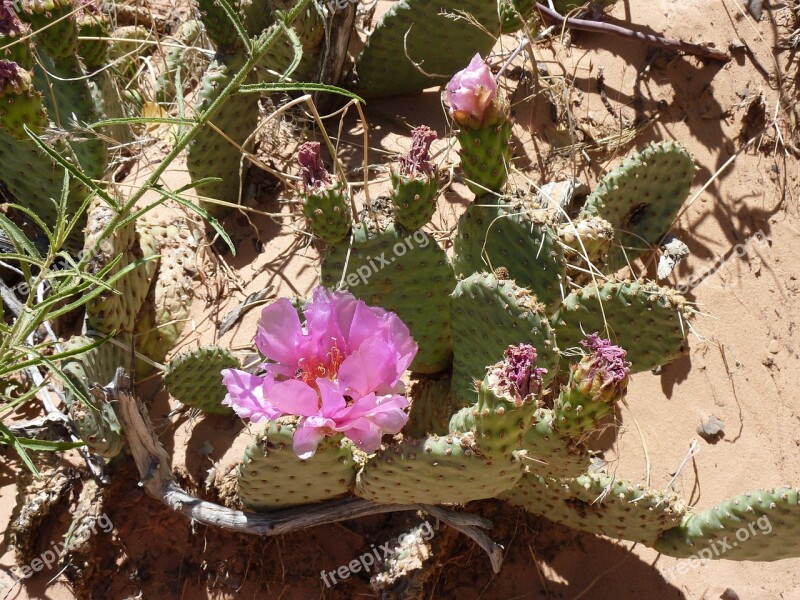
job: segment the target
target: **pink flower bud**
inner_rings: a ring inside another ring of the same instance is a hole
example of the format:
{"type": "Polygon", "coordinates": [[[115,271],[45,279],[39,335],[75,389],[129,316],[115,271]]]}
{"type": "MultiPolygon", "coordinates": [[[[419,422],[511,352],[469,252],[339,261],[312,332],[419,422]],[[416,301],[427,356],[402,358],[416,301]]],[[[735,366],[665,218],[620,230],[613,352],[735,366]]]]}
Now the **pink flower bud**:
{"type": "Polygon", "coordinates": [[[607,340],[599,337],[597,333],[589,334],[580,344],[590,352],[573,368],[573,380],[583,392],[591,395],[596,401],[609,403],[618,401],[626,392],[629,379],[629,364],[626,360],[626,351],[607,340]]]}

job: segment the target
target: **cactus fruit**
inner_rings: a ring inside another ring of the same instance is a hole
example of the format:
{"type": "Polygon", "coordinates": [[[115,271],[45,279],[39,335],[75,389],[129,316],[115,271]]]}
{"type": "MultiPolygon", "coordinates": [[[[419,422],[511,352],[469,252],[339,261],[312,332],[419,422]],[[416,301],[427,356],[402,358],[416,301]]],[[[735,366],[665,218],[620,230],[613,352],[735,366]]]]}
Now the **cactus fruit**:
{"type": "Polygon", "coordinates": [[[411,147],[408,152],[399,158],[399,169],[390,171],[393,188],[392,200],[395,210],[395,218],[404,227],[412,231],[420,228],[427,224],[435,212],[438,192],[438,171],[429,158],[429,148],[438,135],[425,125],[413,129],[411,147]]]}
{"type": "Polygon", "coordinates": [[[28,70],[33,66],[31,48],[26,37],[29,33],[29,27],[22,23],[11,4],[5,2],[0,5],[0,48],[4,48],[0,54],[0,58],[15,63],[21,67],[28,70]]]}
{"type": "Polygon", "coordinates": [[[600,420],[613,412],[616,403],[623,398],[627,390],[629,367],[625,360],[626,351],[601,338],[596,334],[590,334],[581,344],[588,352],[580,361],[572,365],[570,371],[569,382],[563,387],[555,401],[553,409],[556,427],[560,435],[578,438],[596,429],[600,420]]]}
{"type": "Polygon", "coordinates": [[[613,272],[631,263],[651,247],[657,244],[668,231],[689,193],[696,170],[692,156],[679,143],[668,142],[652,143],[642,150],[631,155],[601,181],[587,199],[578,219],[599,216],[609,221],[615,229],[617,245],[610,251],[607,261],[607,272],[613,272]]]}
{"type": "Polygon", "coordinates": [[[381,233],[370,233],[363,222],[353,228],[352,245],[346,241],[332,246],[321,267],[321,284],[331,289],[344,285],[352,294],[368,303],[396,313],[409,328],[419,350],[410,370],[421,373],[438,373],[449,366],[451,354],[450,322],[447,298],[455,283],[452,268],[445,253],[430,236],[420,230],[407,235],[399,225],[389,223],[381,233]]]}
{"type": "Polygon", "coordinates": [[[518,286],[527,288],[535,295],[537,300],[552,309],[562,301],[562,287],[566,269],[562,248],[555,238],[555,231],[548,221],[545,211],[536,209],[525,200],[510,202],[500,201],[492,197],[485,196],[469,206],[460,218],[454,242],[454,269],[457,277],[466,277],[475,272],[488,271],[505,268],[518,286]]]}
{"type": "Polygon", "coordinates": [[[346,195],[346,185],[332,182],[331,177],[322,162],[320,154],[320,144],[316,142],[306,142],[301,146],[298,155],[303,182],[303,213],[315,235],[325,242],[336,243],[344,239],[351,227],[351,217],[346,195]]]}
{"type": "Polygon", "coordinates": [[[466,68],[456,74],[447,85],[446,98],[450,115],[459,128],[457,134],[463,171],[469,188],[477,195],[500,192],[507,181],[510,162],[510,146],[511,124],[509,118],[509,105],[499,90],[489,67],[477,53],[466,68]]]}
{"type": "Polygon", "coordinates": [[[683,558],[692,557],[702,559],[722,558],[728,560],[772,561],[797,556],[800,552],[800,539],[797,534],[800,523],[800,495],[799,490],[788,486],[742,494],[697,514],[687,513],[680,525],[666,531],[654,546],[657,551],[665,555],[683,558]]]}
{"type": "Polygon", "coordinates": [[[488,368],[488,372],[478,390],[478,401],[472,406],[466,407],[454,414],[450,422],[450,431],[473,432],[482,451],[489,457],[511,457],[513,453],[522,447],[525,434],[532,424],[532,418],[542,391],[542,377],[547,371],[536,366],[537,354],[535,347],[526,344],[520,344],[506,349],[503,360],[488,368]]]}
{"type": "Polygon", "coordinates": [[[495,497],[502,491],[510,488],[518,482],[523,472],[521,463],[515,459],[503,457],[492,458],[485,455],[476,441],[474,434],[456,432],[442,436],[434,435],[418,440],[407,440],[389,445],[369,460],[358,474],[355,489],[356,495],[376,502],[387,503],[412,504],[466,503],[473,500],[495,497]]]}
{"type": "MultiPolygon", "coordinates": [[[[87,326],[103,334],[133,332],[138,315],[150,287],[152,273],[143,265],[139,265],[112,284],[112,290],[105,290],[86,303],[87,326]]],[[[84,251],[93,253],[87,271],[95,276],[114,260],[119,258],[118,262],[107,272],[107,277],[112,277],[142,257],[133,221],[119,228],[112,234],[104,238],[99,238],[116,214],[104,201],[97,199],[89,206],[84,247],[84,251]]]]}
{"type": "Polygon", "coordinates": [[[684,298],[673,289],[659,286],[653,282],[611,280],[597,286],[591,285],[575,291],[565,298],[552,320],[561,350],[577,346],[587,333],[598,332],[619,346],[626,349],[632,372],[640,372],[669,362],[687,352],[688,319],[693,313],[684,298]]]}
{"type": "MultiPolygon", "coordinates": [[[[197,193],[205,197],[234,204],[239,203],[242,180],[242,171],[247,165],[246,160],[243,165],[241,148],[255,129],[258,120],[257,99],[256,95],[236,93],[228,98],[223,109],[214,117],[214,125],[230,139],[222,136],[212,128],[203,128],[187,149],[187,167],[193,180],[209,177],[217,177],[222,180],[197,187],[197,193]]],[[[223,54],[218,52],[202,79],[197,95],[195,112],[204,111],[211,105],[245,63],[247,57],[242,53],[223,54]]],[[[217,203],[206,201],[201,198],[199,204],[213,216],[223,216],[231,212],[231,208],[217,203]]],[[[255,76],[251,71],[244,83],[255,83],[255,76]]]]}
{"type": "Polygon", "coordinates": [[[37,134],[41,134],[48,125],[48,120],[40,96],[33,87],[31,74],[15,62],[6,60],[0,60],[0,98],[3,102],[0,106],[0,126],[3,132],[19,140],[28,141],[24,128],[27,127],[37,134]]]}
{"type": "Polygon", "coordinates": [[[486,55],[492,48],[500,28],[496,4],[483,0],[444,0],[434,3],[423,0],[402,0],[393,3],[369,37],[366,46],[357,59],[356,70],[358,76],[357,93],[367,98],[412,94],[439,83],[462,67],[476,52],[486,55]],[[453,19],[446,14],[461,11],[470,15],[480,26],[474,24],[465,19],[453,19]],[[413,63],[420,64],[420,70],[413,63]]]}
{"type": "Polygon", "coordinates": [[[686,509],[684,502],[674,493],[655,490],[600,474],[588,474],[572,479],[557,480],[527,473],[516,486],[500,495],[500,499],[556,522],[587,532],[646,544],[652,546],[664,532],[680,523],[686,509]]]}
{"type": "Polygon", "coordinates": [[[510,280],[500,279],[493,274],[477,273],[457,283],[451,297],[451,322],[453,342],[453,380],[452,393],[457,406],[472,405],[475,392],[475,379],[484,375],[487,364],[493,364],[497,357],[503,353],[509,345],[522,343],[532,345],[538,353],[538,366],[547,370],[545,382],[549,382],[556,373],[559,357],[556,341],[542,305],[528,292],[510,280]]]}
{"type": "Polygon", "coordinates": [[[246,451],[238,470],[238,495],[246,507],[255,510],[266,511],[298,505],[309,504],[345,495],[353,488],[356,472],[356,460],[351,442],[339,435],[324,439],[318,446],[315,455],[310,459],[304,460],[299,458],[292,449],[295,426],[290,423],[271,421],[266,429],[246,451]]]}
{"type": "Polygon", "coordinates": [[[175,101],[177,91],[175,85],[178,74],[185,92],[188,78],[196,66],[208,61],[203,52],[194,46],[203,30],[200,21],[192,19],[182,23],[174,35],[166,39],[162,43],[165,48],[164,61],[164,67],[157,78],[155,93],[157,103],[169,105],[175,101]]]}
{"type": "MultiPolygon", "coordinates": [[[[70,386],[64,385],[65,398],[69,413],[75,424],[82,438],[91,451],[107,458],[115,457],[122,449],[124,440],[122,429],[112,406],[99,388],[106,386],[112,381],[117,368],[121,366],[127,366],[126,353],[110,341],[81,354],[61,360],[61,372],[80,393],[76,395],[70,386]]],[[[69,339],[62,348],[65,352],[79,349],[97,341],[85,336],[78,336],[69,339]]]]}
{"type": "Polygon", "coordinates": [[[241,366],[238,359],[227,350],[214,346],[208,346],[182,353],[174,357],[168,364],[164,376],[164,384],[169,394],[182,403],[207,413],[232,415],[233,411],[229,407],[222,404],[226,391],[222,383],[222,369],[237,369],[241,366]]]}

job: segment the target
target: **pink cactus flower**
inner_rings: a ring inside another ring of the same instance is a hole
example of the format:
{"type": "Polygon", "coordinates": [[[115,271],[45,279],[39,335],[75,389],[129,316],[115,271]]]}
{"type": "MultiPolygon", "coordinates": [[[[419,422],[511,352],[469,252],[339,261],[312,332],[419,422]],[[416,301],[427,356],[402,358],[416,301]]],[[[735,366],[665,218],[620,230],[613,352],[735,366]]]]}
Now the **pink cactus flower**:
{"type": "Polygon", "coordinates": [[[305,324],[301,324],[298,314],[288,299],[281,299],[264,308],[257,326],[256,345],[267,360],[261,367],[261,373],[254,375],[232,369],[223,370],[223,381],[229,391],[223,403],[234,409],[239,416],[257,422],[292,415],[301,417],[293,440],[295,452],[302,459],[311,458],[323,437],[339,432],[349,438],[363,451],[370,453],[379,449],[382,435],[398,433],[407,421],[407,399],[398,393],[404,390],[401,378],[416,354],[417,348],[406,326],[395,314],[376,307],[370,307],[347,292],[331,292],[320,286],[313,291],[313,299],[304,309],[305,324]]]}
{"type": "Polygon", "coordinates": [[[447,102],[451,109],[453,117],[460,125],[479,124],[486,120],[487,113],[493,105],[497,98],[497,85],[488,66],[478,53],[476,54],[466,68],[456,74],[447,85],[446,92],[447,102]]]}
{"type": "Polygon", "coordinates": [[[324,188],[331,183],[331,178],[322,161],[320,153],[320,143],[316,142],[305,142],[301,146],[298,152],[298,159],[301,169],[301,173],[306,193],[310,193],[317,190],[324,188]]]}

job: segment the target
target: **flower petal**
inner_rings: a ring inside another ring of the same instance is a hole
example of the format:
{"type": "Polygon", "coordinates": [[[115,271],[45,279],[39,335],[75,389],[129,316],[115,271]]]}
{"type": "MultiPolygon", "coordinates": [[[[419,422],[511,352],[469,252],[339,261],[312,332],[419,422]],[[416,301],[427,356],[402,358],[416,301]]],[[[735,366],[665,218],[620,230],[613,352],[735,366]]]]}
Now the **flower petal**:
{"type": "Polygon", "coordinates": [[[326,417],[335,418],[340,411],[346,407],[346,402],[337,384],[328,379],[317,379],[316,382],[319,389],[322,405],[321,414],[326,417]]]}
{"type": "Polygon", "coordinates": [[[339,382],[347,392],[353,392],[360,397],[390,387],[398,380],[402,373],[398,373],[397,357],[391,346],[387,344],[380,338],[370,338],[363,343],[360,349],[350,354],[343,362],[339,370],[339,382]]]}
{"type": "Polygon", "coordinates": [[[376,452],[380,447],[383,433],[378,427],[365,420],[359,420],[358,423],[344,429],[340,429],[346,437],[353,441],[358,448],[369,454],[376,452]]]}
{"type": "Polygon", "coordinates": [[[319,398],[316,390],[305,383],[297,380],[286,380],[274,384],[268,392],[267,400],[287,415],[314,416],[318,414],[320,409],[319,404],[319,398]]]}
{"type": "Polygon", "coordinates": [[[255,342],[259,350],[267,359],[287,366],[292,369],[296,369],[298,361],[301,355],[300,350],[304,344],[304,338],[303,331],[298,314],[288,298],[281,298],[263,309],[258,324],[258,330],[255,342]]]}
{"type": "Polygon", "coordinates": [[[293,438],[293,449],[297,456],[302,460],[306,460],[313,457],[321,440],[325,437],[325,429],[302,425],[295,432],[293,438]]]}
{"type": "Polygon", "coordinates": [[[304,358],[313,358],[319,361],[324,361],[328,352],[336,345],[342,352],[346,352],[345,343],[345,337],[339,326],[335,300],[335,295],[322,286],[318,286],[314,289],[312,301],[307,304],[304,313],[306,320],[310,345],[305,351],[304,358]]]}
{"type": "Polygon", "coordinates": [[[222,369],[223,384],[229,390],[222,404],[232,407],[237,415],[255,422],[278,418],[285,414],[265,398],[265,391],[273,386],[273,380],[271,376],[264,377],[255,375],[235,369],[222,369]]]}

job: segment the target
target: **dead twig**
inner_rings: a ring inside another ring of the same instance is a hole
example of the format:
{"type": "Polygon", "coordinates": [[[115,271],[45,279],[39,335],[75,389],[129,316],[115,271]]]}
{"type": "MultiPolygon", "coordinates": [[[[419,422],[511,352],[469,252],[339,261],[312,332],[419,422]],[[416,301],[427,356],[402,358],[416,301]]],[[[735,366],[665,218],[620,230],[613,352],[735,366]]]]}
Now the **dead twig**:
{"type": "Polygon", "coordinates": [[[418,504],[409,505],[391,504],[380,504],[357,498],[334,500],[319,504],[279,510],[269,513],[254,513],[231,509],[197,498],[187,493],[175,482],[168,455],[156,437],[145,409],[130,391],[130,379],[125,369],[119,367],[113,382],[107,389],[112,399],[119,408],[119,413],[131,451],[141,476],[140,484],[148,495],[196,522],[252,535],[267,536],[282,535],[320,525],[333,523],[375,514],[413,510],[421,510],[473,539],[489,556],[494,572],[499,572],[503,559],[502,549],[482,530],[491,528],[491,522],[479,516],[451,511],[440,507],[418,504]]]}
{"type": "Polygon", "coordinates": [[[557,12],[538,2],[537,7],[544,19],[552,23],[578,30],[599,33],[604,33],[639,42],[646,45],[680,51],[700,57],[723,62],[728,62],[731,58],[728,53],[718,49],[676,39],[638,32],[614,24],[564,17],[557,12]]]}

